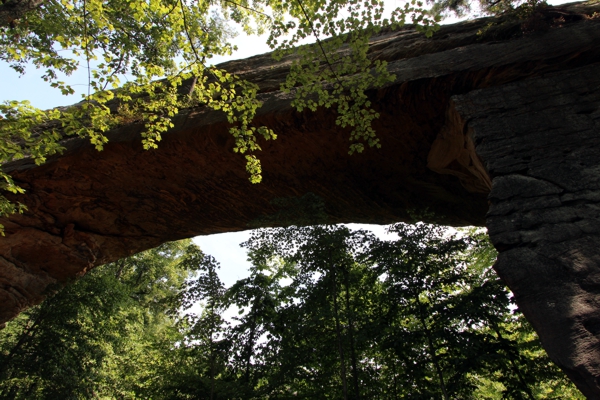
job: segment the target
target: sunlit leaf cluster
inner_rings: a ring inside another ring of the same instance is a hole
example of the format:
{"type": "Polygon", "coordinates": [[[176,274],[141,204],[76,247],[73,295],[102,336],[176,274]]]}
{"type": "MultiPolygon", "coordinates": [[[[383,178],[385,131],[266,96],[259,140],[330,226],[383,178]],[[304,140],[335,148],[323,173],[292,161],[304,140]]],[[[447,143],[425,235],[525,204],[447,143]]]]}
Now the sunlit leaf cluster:
{"type": "MultiPolygon", "coordinates": [[[[81,102],[73,106],[51,110],[38,110],[26,102],[6,102],[0,110],[0,132],[2,136],[0,164],[30,156],[37,163],[44,163],[47,157],[63,150],[60,140],[68,136],[86,137],[99,151],[108,143],[107,132],[122,124],[143,123],[142,142],[145,149],[155,149],[166,131],[173,127],[173,118],[184,108],[203,106],[225,113],[235,142],[233,150],[246,158],[250,182],[257,183],[262,179],[259,156],[260,140],[276,139],[276,134],[268,127],[255,125],[252,120],[261,104],[257,99],[257,86],[209,64],[212,57],[231,54],[234,49],[231,40],[237,27],[248,34],[269,33],[269,42],[277,57],[297,51],[289,76],[282,89],[296,91],[295,108],[336,107],[337,124],[350,129],[350,152],[363,151],[364,145],[379,146],[372,124],[378,115],[364,91],[382,85],[393,79],[383,62],[370,60],[367,55],[369,37],[383,27],[397,27],[410,15],[430,33],[435,29],[435,20],[428,18],[421,4],[414,1],[383,19],[383,1],[326,2],[319,0],[190,1],[186,0],[111,1],[91,0],[46,0],[8,24],[0,24],[0,60],[23,74],[32,66],[43,71],[43,80],[66,95],[76,92],[68,78],[76,70],[87,71],[87,92],[81,102]],[[310,36],[317,41],[316,45],[295,47],[310,36]]],[[[0,211],[6,214],[20,209],[2,196],[0,211]]],[[[1,173],[7,190],[21,192],[6,173],[1,173]]]]}
{"type": "MultiPolygon", "coordinates": [[[[371,59],[369,55],[369,38],[385,29],[397,29],[409,21],[428,38],[438,29],[441,13],[447,11],[461,13],[470,6],[469,2],[425,2],[413,0],[390,7],[382,0],[144,0],[13,0],[0,6],[0,14],[8,16],[0,20],[0,60],[22,74],[33,67],[43,70],[43,80],[66,95],[76,92],[68,77],[76,71],[83,71],[87,74],[86,91],[81,102],[72,106],[48,110],[38,110],[26,102],[8,101],[0,107],[0,163],[4,164],[25,157],[31,158],[38,164],[62,150],[61,140],[69,136],[87,137],[96,149],[102,150],[108,141],[106,133],[123,124],[143,124],[141,141],[146,150],[156,149],[164,134],[174,126],[173,118],[186,108],[205,107],[225,113],[234,140],[233,151],[244,156],[250,181],[256,184],[263,179],[260,159],[261,141],[277,139],[271,128],[254,124],[254,118],[261,103],[257,98],[259,87],[209,63],[213,57],[233,54],[232,39],[240,29],[247,34],[268,34],[267,41],[276,59],[286,58],[292,64],[281,90],[294,93],[293,106],[299,111],[322,108],[334,111],[337,125],[349,132],[349,153],[362,152],[367,147],[381,147],[372,123],[379,117],[368,92],[393,80],[385,61],[371,59]],[[6,13],[9,6],[26,10],[13,17],[6,13]]],[[[504,0],[480,3],[485,12],[497,12],[513,8],[520,1],[504,0]]],[[[22,205],[12,203],[0,194],[0,213],[4,215],[23,210],[22,205]]],[[[5,172],[1,172],[2,189],[15,193],[22,192],[5,172]]],[[[527,4],[530,9],[539,3],[532,0],[527,4]]]]}

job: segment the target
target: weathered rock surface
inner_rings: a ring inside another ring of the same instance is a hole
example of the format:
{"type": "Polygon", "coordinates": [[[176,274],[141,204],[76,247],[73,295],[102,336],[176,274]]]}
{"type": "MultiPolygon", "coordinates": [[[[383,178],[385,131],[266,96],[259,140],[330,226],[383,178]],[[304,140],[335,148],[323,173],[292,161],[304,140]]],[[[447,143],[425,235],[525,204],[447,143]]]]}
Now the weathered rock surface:
{"type": "Polygon", "coordinates": [[[465,118],[472,130],[477,152],[483,159],[492,179],[487,225],[493,242],[500,252],[495,269],[513,291],[520,309],[534,326],[550,356],[568,375],[588,398],[600,399],[600,73],[600,62],[585,67],[546,75],[528,80],[472,92],[455,98],[457,112],[465,118]]]}
{"type": "Polygon", "coordinates": [[[271,200],[313,193],[323,199],[330,222],[389,223],[408,219],[407,210],[434,210],[438,223],[484,225],[490,201],[487,225],[501,254],[496,269],[515,293],[520,306],[536,328],[550,354],[588,396],[600,398],[598,341],[600,314],[597,283],[599,262],[597,225],[600,173],[597,160],[600,53],[600,19],[591,17],[600,6],[580,4],[547,11],[523,23],[508,16],[472,21],[444,27],[430,41],[410,29],[384,33],[372,40],[371,57],[387,60],[397,80],[369,94],[381,116],[374,125],[383,148],[348,156],[348,132],[337,127],[331,110],[297,114],[290,106],[291,97],[277,90],[289,66],[289,59],[276,64],[267,54],[226,64],[227,68],[260,85],[263,105],[254,123],[271,127],[279,135],[275,142],[260,143],[264,182],[258,185],[249,184],[242,157],[232,152],[233,144],[224,115],[203,108],[187,109],[177,117],[176,125],[156,151],[144,151],[140,143],[140,127],[134,124],[110,133],[111,143],[100,154],[82,139],[68,139],[65,153],[38,167],[26,160],[3,166],[28,193],[13,199],[27,204],[27,213],[2,220],[8,234],[0,240],[0,324],[42,300],[46,291],[65,283],[93,267],[154,246],[162,242],[197,235],[247,229],[249,224],[277,211],[271,200]]]}

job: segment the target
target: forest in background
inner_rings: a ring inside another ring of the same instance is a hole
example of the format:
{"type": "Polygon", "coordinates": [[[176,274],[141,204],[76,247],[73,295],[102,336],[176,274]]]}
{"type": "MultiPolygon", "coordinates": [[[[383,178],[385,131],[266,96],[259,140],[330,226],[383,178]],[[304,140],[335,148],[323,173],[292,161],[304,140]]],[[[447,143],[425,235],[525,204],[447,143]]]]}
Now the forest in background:
{"type": "Polygon", "coordinates": [[[250,276],[227,288],[219,281],[219,263],[188,240],[163,244],[159,247],[95,269],[71,285],[57,291],[42,304],[23,313],[0,331],[0,399],[119,399],[142,398],[165,399],[493,399],[580,399],[584,398],[548,358],[529,324],[517,309],[510,293],[490,268],[497,254],[483,233],[470,229],[453,234],[445,227],[420,223],[413,225],[399,223],[388,228],[398,239],[385,241],[366,231],[331,225],[256,230],[243,245],[252,264],[250,276]],[[238,316],[224,318],[234,310],[238,316]]]}

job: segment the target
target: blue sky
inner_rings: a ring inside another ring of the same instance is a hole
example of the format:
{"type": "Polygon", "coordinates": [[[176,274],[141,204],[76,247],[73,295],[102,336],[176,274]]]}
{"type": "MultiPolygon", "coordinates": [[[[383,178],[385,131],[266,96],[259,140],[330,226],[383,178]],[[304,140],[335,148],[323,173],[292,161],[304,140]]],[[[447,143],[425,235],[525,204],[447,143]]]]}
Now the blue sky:
{"type": "MultiPolygon", "coordinates": [[[[61,95],[60,91],[50,87],[40,78],[44,72],[31,67],[24,75],[20,75],[9,67],[8,64],[0,62],[0,75],[2,84],[0,91],[0,101],[11,100],[29,100],[33,106],[43,109],[48,109],[60,106],[67,106],[81,101],[83,94],[87,94],[88,80],[88,74],[83,61],[81,68],[70,76],[64,76],[59,79],[70,84],[76,92],[74,95],[66,96],[61,95]]],[[[216,57],[208,62],[215,65],[225,61],[240,59],[271,51],[266,44],[267,37],[247,36],[241,32],[232,42],[237,46],[237,50],[233,55],[226,57],[216,57]]],[[[404,4],[405,0],[384,0],[386,4],[386,10],[391,10],[404,4]]],[[[457,21],[456,17],[444,21],[444,23],[451,23],[457,21]]],[[[311,37],[305,42],[314,42],[311,37]]]]}
{"type": "MultiPolygon", "coordinates": [[[[65,96],[61,95],[59,90],[50,87],[40,78],[43,72],[32,67],[24,75],[20,75],[9,67],[6,63],[0,62],[0,102],[7,100],[28,100],[37,108],[45,109],[77,103],[82,99],[81,95],[87,93],[87,71],[82,68],[70,76],[64,77],[64,81],[70,83],[76,91],[75,95],[65,96]]],[[[232,56],[211,58],[210,63],[215,64],[230,60],[245,58],[270,51],[266,43],[266,37],[248,37],[242,33],[232,41],[237,45],[238,49],[232,56]]],[[[389,7],[400,7],[404,2],[400,0],[385,0],[389,7]]],[[[555,5],[568,3],[564,0],[549,0],[548,3],[555,5]]],[[[458,18],[448,18],[441,23],[455,23],[458,18]]]]}

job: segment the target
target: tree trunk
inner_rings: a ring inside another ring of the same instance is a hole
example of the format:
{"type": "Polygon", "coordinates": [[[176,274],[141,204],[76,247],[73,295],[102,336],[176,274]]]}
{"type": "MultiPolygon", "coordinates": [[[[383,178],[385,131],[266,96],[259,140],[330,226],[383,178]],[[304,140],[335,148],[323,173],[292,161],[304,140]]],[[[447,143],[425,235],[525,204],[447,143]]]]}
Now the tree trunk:
{"type": "Polygon", "coordinates": [[[443,374],[443,371],[440,365],[436,352],[437,351],[429,328],[426,323],[423,310],[417,294],[414,298],[420,304],[418,305],[419,311],[419,319],[427,340],[427,346],[431,357],[431,361],[438,376],[438,380],[442,393],[444,400],[450,400],[446,387],[443,374]]]}
{"type": "Polygon", "coordinates": [[[342,273],[344,278],[345,294],[345,304],[348,320],[348,332],[350,344],[350,353],[352,372],[354,395],[354,399],[360,399],[360,391],[358,377],[357,363],[354,334],[354,314],[351,305],[350,296],[350,292],[349,271],[344,267],[342,267],[342,273]]]}
{"type": "Polygon", "coordinates": [[[118,281],[120,281],[121,276],[123,272],[125,266],[125,262],[124,259],[122,259],[117,262],[117,270],[115,274],[115,279],[118,281]]]}
{"type": "Polygon", "coordinates": [[[333,266],[331,273],[331,279],[332,285],[331,293],[333,302],[334,310],[334,316],[336,333],[338,346],[338,350],[340,361],[340,376],[342,381],[342,385],[344,400],[348,400],[347,380],[347,376],[343,346],[341,330],[341,325],[339,319],[339,309],[337,299],[338,292],[337,290],[335,266],[333,266]]]}
{"type": "Polygon", "coordinates": [[[513,371],[517,377],[521,386],[523,391],[526,393],[529,400],[535,400],[534,396],[524,378],[514,358],[515,354],[511,354],[509,345],[507,340],[503,336],[498,325],[492,322],[493,327],[492,328],[498,336],[498,339],[505,349],[507,353],[507,357],[513,371]]]}
{"type": "Polygon", "coordinates": [[[255,336],[257,327],[256,314],[257,310],[253,307],[251,311],[254,313],[251,320],[251,324],[248,341],[246,345],[245,352],[244,356],[245,366],[244,380],[246,384],[248,389],[250,389],[250,370],[251,358],[254,352],[254,348],[255,336]]]}
{"type": "Polygon", "coordinates": [[[394,398],[398,398],[397,385],[397,379],[396,364],[396,360],[395,354],[391,361],[393,367],[392,371],[393,375],[393,388],[394,398]]]}
{"type": "Polygon", "coordinates": [[[9,380],[11,377],[10,373],[5,377],[5,372],[7,371],[14,356],[20,352],[23,345],[36,333],[36,329],[39,325],[44,319],[47,314],[47,307],[40,307],[38,311],[37,315],[33,321],[28,320],[26,326],[23,330],[16,344],[11,349],[9,353],[6,358],[5,362],[0,368],[0,379],[9,380]]]}

